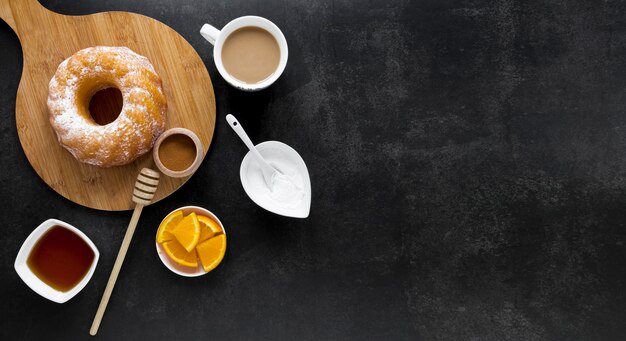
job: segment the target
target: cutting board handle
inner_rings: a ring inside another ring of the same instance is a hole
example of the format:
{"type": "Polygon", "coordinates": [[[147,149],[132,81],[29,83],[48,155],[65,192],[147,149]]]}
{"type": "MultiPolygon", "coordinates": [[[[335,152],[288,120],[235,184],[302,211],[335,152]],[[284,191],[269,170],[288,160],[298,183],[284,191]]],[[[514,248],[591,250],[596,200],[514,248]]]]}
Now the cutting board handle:
{"type": "Polygon", "coordinates": [[[20,21],[22,23],[28,21],[33,22],[37,22],[35,18],[37,18],[39,13],[48,11],[45,7],[40,4],[38,0],[0,0],[0,18],[6,22],[11,27],[14,32],[18,33],[16,22],[20,21]]]}

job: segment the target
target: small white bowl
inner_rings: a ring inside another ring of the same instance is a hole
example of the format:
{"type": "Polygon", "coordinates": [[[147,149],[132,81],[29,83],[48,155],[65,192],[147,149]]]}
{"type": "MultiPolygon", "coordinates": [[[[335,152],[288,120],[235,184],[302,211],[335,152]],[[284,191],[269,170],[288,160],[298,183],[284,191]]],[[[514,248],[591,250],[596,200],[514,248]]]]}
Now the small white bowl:
{"type": "MultiPolygon", "coordinates": [[[[155,236],[155,243],[158,256],[164,265],[173,272],[181,276],[188,277],[197,277],[206,274],[200,262],[198,262],[198,267],[196,268],[188,267],[179,265],[170,258],[160,244],[156,240],[156,233],[155,236]]],[[[184,215],[187,215],[194,212],[198,215],[206,216],[213,219],[217,222],[224,232],[226,236],[226,232],[223,225],[216,215],[206,209],[196,206],[186,206],[174,210],[165,217],[159,225],[160,226],[169,216],[177,211],[182,210],[184,215]]]]}
{"type": "Polygon", "coordinates": [[[279,141],[266,141],[255,145],[258,152],[272,165],[280,170],[281,166],[296,170],[302,179],[304,196],[300,202],[294,207],[286,207],[278,204],[266,195],[268,191],[266,186],[264,180],[254,181],[254,178],[263,179],[260,167],[251,151],[247,153],[242,161],[240,168],[240,179],[243,187],[247,195],[259,206],[270,212],[284,216],[296,218],[307,218],[310,212],[311,198],[311,186],[309,173],[306,164],[300,155],[291,147],[279,141]],[[281,165],[277,164],[278,160],[281,160],[281,165]]]}
{"type": "Polygon", "coordinates": [[[73,226],[60,220],[52,219],[48,219],[39,225],[26,239],[22,245],[17,255],[14,266],[15,270],[23,281],[34,291],[40,295],[56,303],[63,303],[71,299],[83,289],[92,277],[99,259],[99,251],[91,240],[82,232],[73,226]],[[59,291],[51,287],[36,276],[27,265],[28,257],[33,248],[43,235],[54,226],[59,226],[71,231],[82,239],[91,249],[94,253],[94,258],[88,272],[79,283],[70,290],[66,292],[59,291]]]}

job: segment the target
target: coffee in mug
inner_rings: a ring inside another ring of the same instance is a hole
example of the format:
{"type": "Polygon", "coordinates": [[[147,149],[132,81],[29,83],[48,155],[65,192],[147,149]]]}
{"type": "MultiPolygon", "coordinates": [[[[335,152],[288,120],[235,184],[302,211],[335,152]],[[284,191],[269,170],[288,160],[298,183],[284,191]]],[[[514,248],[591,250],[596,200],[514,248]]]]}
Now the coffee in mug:
{"type": "Polygon", "coordinates": [[[268,87],[278,79],[286,67],[288,56],[288,49],[285,37],[278,27],[270,21],[264,18],[256,16],[244,16],[233,20],[220,30],[208,24],[203,25],[199,33],[214,46],[213,55],[217,70],[228,83],[239,89],[247,91],[257,91],[268,87]]]}
{"type": "Polygon", "coordinates": [[[246,26],[238,29],[229,35],[226,39],[222,48],[222,62],[227,73],[244,83],[251,84],[259,83],[268,78],[277,70],[280,60],[280,49],[277,41],[271,34],[262,28],[251,26],[246,26]]]}

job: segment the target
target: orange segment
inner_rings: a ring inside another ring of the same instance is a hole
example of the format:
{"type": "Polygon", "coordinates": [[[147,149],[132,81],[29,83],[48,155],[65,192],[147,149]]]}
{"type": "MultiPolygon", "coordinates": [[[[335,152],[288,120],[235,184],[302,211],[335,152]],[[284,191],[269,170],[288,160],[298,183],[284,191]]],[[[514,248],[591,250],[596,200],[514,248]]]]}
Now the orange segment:
{"type": "Polygon", "coordinates": [[[183,211],[176,211],[167,216],[161,224],[158,229],[156,239],[158,243],[162,243],[166,241],[172,240],[176,237],[171,233],[176,226],[183,218],[183,211]]]}
{"type": "Polygon", "coordinates": [[[175,240],[170,240],[172,241],[167,241],[162,244],[163,248],[168,256],[176,263],[183,266],[192,267],[197,267],[197,257],[195,252],[189,252],[175,240]]]}
{"type": "Polygon", "coordinates": [[[195,213],[192,213],[182,219],[176,226],[172,232],[176,239],[180,244],[183,247],[189,252],[192,252],[198,243],[200,235],[200,225],[197,217],[195,213]]]}
{"type": "Polygon", "coordinates": [[[222,234],[223,232],[221,228],[217,222],[211,218],[206,216],[198,215],[197,218],[200,223],[201,227],[201,232],[198,244],[213,237],[218,234],[222,234]]]}
{"type": "Polygon", "coordinates": [[[209,220],[213,223],[211,225],[210,223],[210,228],[211,228],[215,235],[224,234],[224,232],[221,226],[215,220],[211,219],[209,220]]]}
{"type": "Polygon", "coordinates": [[[197,245],[196,250],[203,266],[205,272],[208,272],[212,270],[217,267],[224,257],[226,249],[226,235],[220,234],[201,243],[197,245]]]}

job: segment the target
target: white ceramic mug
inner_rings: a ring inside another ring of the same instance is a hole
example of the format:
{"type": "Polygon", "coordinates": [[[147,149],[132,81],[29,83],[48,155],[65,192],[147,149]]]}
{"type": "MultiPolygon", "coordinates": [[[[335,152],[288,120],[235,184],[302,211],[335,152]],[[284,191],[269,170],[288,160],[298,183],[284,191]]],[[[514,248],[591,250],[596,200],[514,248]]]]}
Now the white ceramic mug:
{"type": "Polygon", "coordinates": [[[208,24],[204,24],[200,31],[201,35],[214,46],[213,53],[214,60],[218,71],[228,83],[237,88],[246,91],[257,91],[268,87],[274,83],[280,76],[283,72],[286,66],[288,57],[288,48],[286,40],[280,29],[273,23],[267,19],[256,16],[242,16],[231,21],[220,30],[208,24]],[[280,58],[278,66],[274,73],[268,78],[258,83],[252,84],[243,82],[233,77],[226,71],[222,62],[222,48],[229,35],[243,27],[257,27],[270,33],[276,40],[279,46],[280,52],[280,58]]]}

